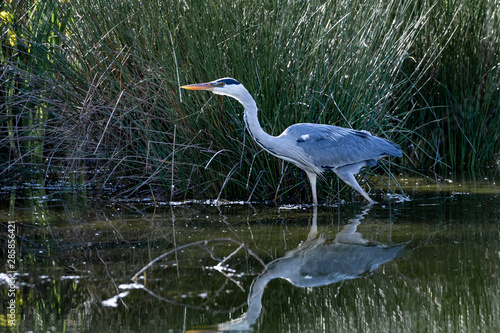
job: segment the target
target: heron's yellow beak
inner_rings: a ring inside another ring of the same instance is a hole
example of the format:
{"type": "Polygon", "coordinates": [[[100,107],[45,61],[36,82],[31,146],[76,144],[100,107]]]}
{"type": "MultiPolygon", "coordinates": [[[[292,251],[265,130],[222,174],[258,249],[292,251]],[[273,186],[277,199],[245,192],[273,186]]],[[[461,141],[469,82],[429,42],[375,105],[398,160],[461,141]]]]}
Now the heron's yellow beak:
{"type": "Polygon", "coordinates": [[[181,86],[181,88],[191,90],[205,90],[212,91],[214,87],[213,83],[209,82],[207,83],[193,84],[181,86]]]}

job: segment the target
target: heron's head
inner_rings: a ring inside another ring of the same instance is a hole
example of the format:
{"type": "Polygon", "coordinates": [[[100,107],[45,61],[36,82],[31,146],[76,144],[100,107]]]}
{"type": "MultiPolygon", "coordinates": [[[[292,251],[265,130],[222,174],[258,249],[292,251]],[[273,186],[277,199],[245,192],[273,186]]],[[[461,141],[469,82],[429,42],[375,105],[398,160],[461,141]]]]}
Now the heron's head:
{"type": "Polygon", "coordinates": [[[234,79],[230,78],[222,78],[217,80],[205,83],[194,84],[181,86],[181,88],[185,89],[194,90],[207,90],[213,92],[214,94],[225,95],[237,98],[243,93],[247,91],[244,86],[234,79]]]}

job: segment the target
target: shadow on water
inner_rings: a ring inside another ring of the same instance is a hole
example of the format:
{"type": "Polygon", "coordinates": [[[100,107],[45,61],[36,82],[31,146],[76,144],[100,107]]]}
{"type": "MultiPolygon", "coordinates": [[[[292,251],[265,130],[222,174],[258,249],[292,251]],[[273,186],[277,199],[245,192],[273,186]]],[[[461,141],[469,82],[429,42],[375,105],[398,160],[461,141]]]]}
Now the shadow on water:
{"type": "Polygon", "coordinates": [[[256,324],[262,309],[262,298],[265,288],[270,281],[277,278],[285,279],[297,287],[318,287],[340,282],[368,275],[374,271],[381,265],[394,259],[405,245],[391,247],[362,238],[361,233],[357,232],[357,228],[373,206],[369,205],[353,218],[337,234],[333,240],[329,240],[322,235],[318,235],[317,222],[317,207],[313,207],[312,225],[306,241],[301,243],[297,248],[286,253],[286,255],[269,263],[263,273],[258,276],[253,282],[248,297],[248,311],[239,318],[219,325],[217,330],[224,331],[241,331],[250,330],[252,325],[256,324]]]}

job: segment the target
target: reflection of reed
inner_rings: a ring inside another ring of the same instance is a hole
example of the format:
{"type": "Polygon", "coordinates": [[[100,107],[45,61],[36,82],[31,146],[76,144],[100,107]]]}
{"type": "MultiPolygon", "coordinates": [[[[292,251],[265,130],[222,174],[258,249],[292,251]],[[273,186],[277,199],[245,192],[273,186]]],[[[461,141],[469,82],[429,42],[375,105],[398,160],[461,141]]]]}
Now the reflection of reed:
{"type": "Polygon", "coordinates": [[[248,298],[248,311],[238,319],[218,325],[220,330],[247,330],[256,322],[260,315],[262,307],[261,301],[266,285],[272,280],[278,278],[285,279],[297,287],[312,287],[328,285],[350,279],[354,279],[368,274],[374,271],[381,265],[394,259],[404,245],[392,247],[363,239],[361,233],[357,232],[357,227],[369,212],[372,206],[368,206],[345,225],[332,242],[328,242],[317,232],[317,207],[314,207],[312,225],[306,241],[300,244],[297,249],[287,252],[284,257],[275,260],[269,263],[265,271],[254,280],[248,298]]]}

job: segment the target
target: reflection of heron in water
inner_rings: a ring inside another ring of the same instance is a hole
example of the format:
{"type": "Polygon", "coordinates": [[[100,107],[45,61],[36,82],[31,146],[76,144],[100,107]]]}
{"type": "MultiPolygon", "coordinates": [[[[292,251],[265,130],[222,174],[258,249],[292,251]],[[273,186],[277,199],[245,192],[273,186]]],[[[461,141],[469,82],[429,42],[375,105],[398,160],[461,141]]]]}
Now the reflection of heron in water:
{"type": "Polygon", "coordinates": [[[262,306],[261,302],[265,287],[272,280],[278,278],[286,279],[296,287],[310,287],[323,286],[366,275],[374,271],[381,265],[394,259],[405,245],[391,247],[364,239],[360,233],[355,230],[372,206],[368,206],[347,224],[336,236],[333,242],[329,243],[322,237],[317,237],[317,208],[314,206],[312,227],[307,240],[299,245],[297,249],[287,252],[285,256],[277,259],[268,264],[266,270],[253,281],[248,298],[248,311],[238,319],[218,325],[219,330],[248,330],[257,320],[260,314],[262,306]]]}

